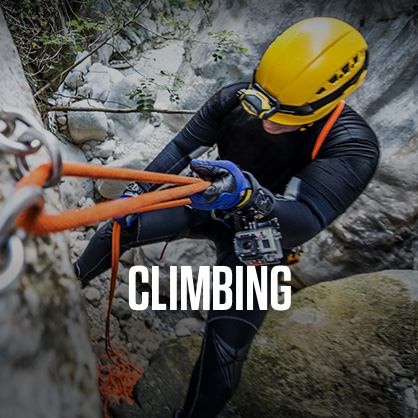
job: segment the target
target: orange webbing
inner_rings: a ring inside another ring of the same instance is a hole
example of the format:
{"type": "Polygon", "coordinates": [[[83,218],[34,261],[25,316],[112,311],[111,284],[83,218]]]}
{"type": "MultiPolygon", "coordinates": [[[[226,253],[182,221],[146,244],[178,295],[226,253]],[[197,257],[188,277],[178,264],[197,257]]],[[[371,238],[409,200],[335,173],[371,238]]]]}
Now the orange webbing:
{"type": "MultiPolygon", "coordinates": [[[[70,210],[57,214],[48,214],[37,208],[31,208],[23,212],[16,220],[16,224],[28,232],[38,235],[45,235],[53,232],[57,232],[97,223],[106,220],[134,213],[189,204],[190,199],[179,199],[204,190],[212,183],[196,178],[122,168],[113,168],[90,164],[76,163],[63,163],[63,176],[84,177],[99,179],[134,181],[163,184],[167,183],[176,184],[181,186],[148,193],[128,199],[119,199],[100,203],[92,207],[70,210]]],[[[50,175],[51,163],[38,167],[20,180],[16,188],[31,185],[42,186],[50,175]]]]}
{"type": "Polygon", "coordinates": [[[113,227],[112,244],[112,267],[108,307],[106,320],[105,343],[105,353],[98,359],[97,368],[97,384],[104,403],[105,418],[109,418],[109,409],[111,405],[115,403],[120,403],[121,398],[124,398],[128,404],[134,405],[135,401],[133,397],[134,386],[144,373],[143,369],[129,362],[125,353],[121,350],[114,350],[111,345],[110,328],[110,318],[113,299],[116,287],[120,249],[120,224],[115,222],[113,227]]]}
{"type": "Polygon", "coordinates": [[[340,115],[345,105],[345,101],[341,100],[336,108],[324,126],[319,135],[314,146],[311,157],[313,161],[314,160],[326,137],[340,115]]]}

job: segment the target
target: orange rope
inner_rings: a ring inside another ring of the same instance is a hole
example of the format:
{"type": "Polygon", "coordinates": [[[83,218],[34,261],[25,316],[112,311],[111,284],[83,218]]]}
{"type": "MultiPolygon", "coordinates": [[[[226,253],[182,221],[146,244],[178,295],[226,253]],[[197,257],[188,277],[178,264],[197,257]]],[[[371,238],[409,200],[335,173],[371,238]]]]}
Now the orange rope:
{"type": "Polygon", "coordinates": [[[111,309],[117,282],[118,265],[120,253],[120,233],[121,227],[119,223],[114,223],[112,238],[112,266],[111,273],[110,292],[106,320],[105,343],[105,353],[98,359],[97,368],[97,384],[104,403],[105,418],[110,418],[109,413],[109,408],[115,403],[119,404],[122,397],[125,398],[128,404],[134,405],[133,391],[136,383],[144,375],[144,370],[128,361],[126,354],[121,350],[114,350],[111,345],[110,324],[111,309]]]}
{"type": "MultiPolygon", "coordinates": [[[[67,211],[53,215],[44,213],[43,208],[31,208],[23,212],[15,221],[18,226],[33,234],[42,235],[67,230],[134,213],[183,205],[191,203],[190,199],[184,197],[204,190],[212,183],[196,178],[121,168],[112,168],[89,164],[73,163],[63,163],[63,175],[67,176],[155,183],[167,183],[176,184],[181,186],[145,194],[127,199],[120,199],[108,202],[100,203],[92,207],[67,211]]],[[[114,350],[111,345],[110,326],[111,309],[116,287],[120,249],[120,232],[121,228],[119,222],[114,222],[112,241],[112,268],[109,300],[106,320],[105,343],[105,353],[98,359],[97,370],[97,384],[104,401],[105,418],[110,418],[109,409],[115,402],[119,404],[121,398],[125,398],[128,404],[134,405],[133,390],[136,383],[142,376],[144,371],[128,361],[126,354],[121,350],[114,350]]],[[[42,186],[49,177],[51,169],[51,163],[39,167],[20,180],[16,187],[17,189],[29,185],[42,186]]]]}
{"type": "Polygon", "coordinates": [[[345,105],[345,101],[341,100],[336,108],[324,126],[319,135],[314,146],[311,157],[313,161],[315,159],[317,154],[328,134],[331,129],[340,115],[345,105]]]}
{"type": "MultiPolygon", "coordinates": [[[[120,199],[99,203],[93,207],[69,210],[55,215],[47,214],[38,208],[31,208],[23,212],[15,221],[18,226],[33,234],[44,235],[93,224],[106,220],[133,213],[184,205],[190,203],[190,199],[179,199],[204,190],[212,183],[197,178],[150,172],[131,169],[105,167],[91,164],[73,163],[63,163],[63,175],[67,176],[130,181],[138,181],[156,183],[170,183],[182,186],[167,189],[148,193],[127,199],[120,199]]],[[[39,167],[20,180],[15,188],[19,188],[29,185],[42,186],[48,178],[51,167],[50,163],[39,167]]]]}

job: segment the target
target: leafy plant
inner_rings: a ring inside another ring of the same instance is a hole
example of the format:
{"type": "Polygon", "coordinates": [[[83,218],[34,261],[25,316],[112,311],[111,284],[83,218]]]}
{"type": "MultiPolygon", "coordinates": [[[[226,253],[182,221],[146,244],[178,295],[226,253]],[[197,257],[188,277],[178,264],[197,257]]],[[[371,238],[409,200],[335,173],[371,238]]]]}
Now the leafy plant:
{"type": "Polygon", "coordinates": [[[232,48],[240,52],[247,52],[247,48],[240,46],[238,42],[239,35],[232,30],[228,31],[224,30],[218,33],[208,32],[208,36],[212,37],[216,42],[216,47],[212,55],[215,61],[222,60],[229,51],[232,48]]]}
{"type": "Polygon", "coordinates": [[[168,72],[164,70],[160,70],[160,75],[165,77],[174,78],[171,88],[169,84],[159,84],[152,78],[145,77],[133,91],[126,95],[132,100],[136,98],[137,110],[147,118],[154,109],[155,99],[155,94],[156,90],[165,91],[169,92],[169,98],[171,102],[179,103],[180,98],[178,91],[184,84],[180,74],[168,72]]]}
{"type": "MultiPolygon", "coordinates": [[[[35,92],[49,77],[62,71],[74,58],[77,52],[85,50],[88,46],[88,42],[95,33],[107,30],[108,26],[96,21],[98,16],[88,17],[78,16],[76,8],[68,2],[58,2],[54,0],[2,0],[2,6],[5,18],[18,51],[27,79],[35,92]],[[65,16],[66,20],[61,19],[65,16]]],[[[89,3],[87,0],[82,7],[88,7],[89,3]]]]}
{"type": "Polygon", "coordinates": [[[153,94],[152,87],[154,83],[154,78],[146,78],[140,82],[138,86],[130,93],[126,94],[131,100],[136,99],[136,103],[137,105],[136,109],[147,118],[154,109],[155,95],[153,94]]]}

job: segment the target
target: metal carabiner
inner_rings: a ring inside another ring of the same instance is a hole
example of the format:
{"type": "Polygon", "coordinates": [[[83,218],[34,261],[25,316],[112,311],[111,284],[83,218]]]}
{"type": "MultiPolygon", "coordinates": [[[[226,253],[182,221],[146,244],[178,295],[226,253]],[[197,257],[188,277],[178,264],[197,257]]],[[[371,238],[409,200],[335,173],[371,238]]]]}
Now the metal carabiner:
{"type": "Polygon", "coordinates": [[[13,223],[17,216],[24,210],[34,206],[42,207],[43,203],[43,191],[41,187],[37,186],[26,186],[17,190],[8,201],[4,203],[0,210],[0,251],[7,254],[7,260],[4,267],[0,272],[0,293],[8,287],[19,278],[23,271],[24,267],[24,254],[22,238],[14,234],[12,236],[13,223]]]}
{"type": "Polygon", "coordinates": [[[23,140],[19,141],[16,134],[16,125],[15,120],[11,119],[11,115],[9,112],[1,111],[0,114],[0,151],[7,153],[22,155],[26,155],[34,153],[39,150],[42,144],[39,140],[35,139],[37,131],[32,128],[27,128],[22,137],[23,140]]]}
{"type": "Polygon", "coordinates": [[[22,275],[25,267],[24,248],[22,240],[15,234],[8,239],[7,244],[7,259],[6,263],[4,267],[0,273],[0,294],[6,291],[12,284],[16,282],[18,278],[22,275]]]}
{"type": "MultiPolygon", "coordinates": [[[[62,159],[60,150],[56,140],[53,134],[45,130],[42,132],[38,131],[37,139],[45,146],[50,156],[52,162],[50,175],[46,181],[43,185],[44,188],[52,187],[56,185],[60,182],[62,175],[63,170],[62,163],[62,159]]],[[[26,176],[29,172],[29,168],[26,159],[26,155],[16,155],[16,160],[18,168],[22,176],[26,176]]]]}
{"type": "Polygon", "coordinates": [[[6,132],[11,130],[15,134],[16,121],[20,121],[28,127],[14,142],[10,138],[8,141],[5,135],[0,134],[0,150],[2,149],[1,145],[3,142],[3,148],[16,155],[17,165],[22,176],[26,175],[30,171],[26,160],[26,156],[35,152],[44,144],[50,156],[52,163],[51,172],[43,187],[52,187],[58,184],[62,176],[62,159],[60,150],[55,136],[44,128],[37,120],[34,116],[26,112],[10,107],[5,107],[0,113],[0,117],[4,122],[6,132]]]}

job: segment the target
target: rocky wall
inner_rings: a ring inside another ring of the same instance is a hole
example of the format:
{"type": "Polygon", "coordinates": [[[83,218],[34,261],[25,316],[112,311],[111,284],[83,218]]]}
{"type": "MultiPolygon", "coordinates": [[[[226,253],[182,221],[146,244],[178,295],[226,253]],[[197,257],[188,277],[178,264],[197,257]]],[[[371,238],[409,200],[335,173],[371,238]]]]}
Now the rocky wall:
{"type": "MultiPolygon", "coordinates": [[[[95,381],[95,360],[91,347],[84,305],[79,286],[73,275],[69,255],[68,234],[55,234],[47,237],[29,237],[25,244],[26,270],[22,277],[6,290],[0,293],[0,392],[1,416],[11,418],[36,417],[48,418],[101,417],[101,404],[95,381]]],[[[39,118],[29,87],[23,73],[19,58],[0,9],[0,107],[12,106],[39,118]]],[[[0,151],[0,208],[11,202],[16,181],[16,160],[0,151]]],[[[45,191],[48,209],[62,210],[57,190],[45,191]]],[[[7,249],[1,248],[1,269],[9,255],[7,249]]],[[[22,261],[14,259],[13,264],[22,261]]]]}

